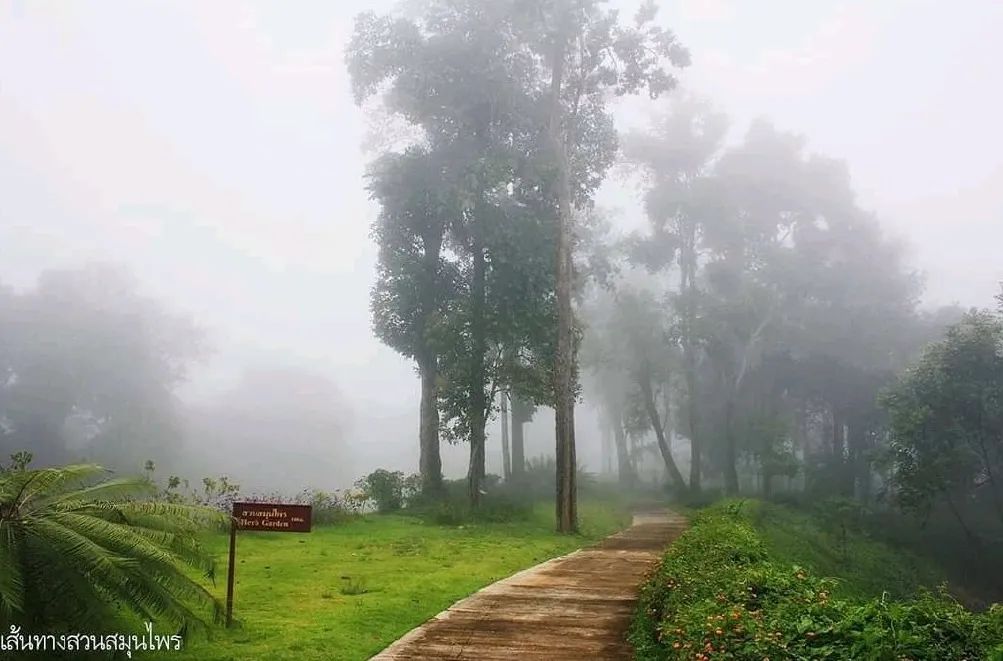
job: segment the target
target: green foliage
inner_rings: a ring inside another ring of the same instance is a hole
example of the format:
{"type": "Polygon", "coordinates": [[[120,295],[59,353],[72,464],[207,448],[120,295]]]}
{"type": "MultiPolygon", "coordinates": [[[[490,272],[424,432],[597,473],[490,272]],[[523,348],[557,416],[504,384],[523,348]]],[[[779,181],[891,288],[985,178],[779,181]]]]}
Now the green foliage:
{"type": "Polygon", "coordinates": [[[10,455],[10,464],[7,468],[0,467],[0,472],[7,471],[21,471],[26,470],[28,466],[33,460],[33,453],[23,450],[14,453],[10,455]]]}
{"type": "Polygon", "coordinates": [[[749,503],[725,502],[695,514],[691,528],[671,546],[660,566],[644,586],[630,636],[638,659],[902,659],[925,660],[998,658],[1003,632],[1003,608],[996,607],[983,614],[972,614],[942,594],[924,594],[905,602],[882,597],[854,601],[834,596],[836,581],[817,577],[804,568],[775,559],[750,520],[749,503]]]}
{"type": "Polygon", "coordinates": [[[356,487],[361,490],[363,497],[374,504],[378,512],[383,513],[399,510],[420,493],[420,477],[416,475],[406,476],[400,471],[388,471],[384,469],[378,469],[357,481],[356,487]]]}
{"type": "Polygon", "coordinates": [[[219,601],[185,570],[196,569],[211,579],[215,571],[215,563],[198,542],[197,535],[208,527],[222,524],[225,518],[210,508],[151,500],[156,490],[148,480],[140,478],[111,478],[106,470],[94,465],[77,465],[29,471],[22,465],[0,474],[0,629],[15,624],[36,630],[102,631],[120,621],[124,612],[149,620],[169,621],[185,629],[219,616],[219,601]]]}
{"type": "Polygon", "coordinates": [[[346,522],[358,516],[361,509],[361,504],[358,499],[353,499],[350,494],[343,494],[335,492],[329,492],[316,489],[302,492],[297,502],[310,505],[312,509],[312,521],[314,525],[328,525],[346,522]]]}
{"type": "Polygon", "coordinates": [[[929,512],[937,503],[946,501],[955,510],[962,508],[965,501],[981,500],[992,505],[1003,524],[1003,418],[1003,318],[991,311],[972,311],[959,323],[951,327],[943,340],[929,346],[918,363],[907,371],[893,388],[886,392],[882,400],[891,417],[891,448],[895,469],[893,476],[897,500],[906,507],[924,513],[929,512]]]}
{"type": "Polygon", "coordinates": [[[216,477],[204,476],[201,481],[201,489],[192,488],[189,481],[176,475],[169,475],[165,486],[160,487],[155,480],[155,463],[151,460],[146,460],[144,467],[144,471],[149,482],[156,487],[156,499],[166,502],[212,508],[228,514],[232,511],[232,503],[240,497],[240,485],[232,482],[228,476],[223,475],[216,477]]]}

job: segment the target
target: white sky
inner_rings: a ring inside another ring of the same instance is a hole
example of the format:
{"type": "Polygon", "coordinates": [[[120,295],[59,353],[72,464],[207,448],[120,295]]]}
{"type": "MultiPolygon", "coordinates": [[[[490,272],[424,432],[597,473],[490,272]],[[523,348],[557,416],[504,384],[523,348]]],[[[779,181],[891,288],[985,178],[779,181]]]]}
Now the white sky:
{"type": "MultiPolygon", "coordinates": [[[[416,384],[409,365],[371,337],[367,301],[376,253],[367,236],[374,211],[362,189],[364,116],[352,103],[342,57],[356,12],[387,9],[391,2],[331,1],[277,2],[96,0],[88,3],[0,0],[0,281],[27,287],[42,269],[108,259],[130,265],[153,294],[190,313],[209,329],[218,353],[187,389],[189,398],[216,390],[247,364],[276,363],[310,366],[332,376],[350,401],[358,427],[411,444],[417,417],[416,384]]],[[[807,135],[811,150],[846,159],[861,197],[891,232],[908,240],[913,264],[928,274],[928,302],[987,306],[1003,277],[1003,72],[1003,1],[987,1],[665,0],[660,17],[692,51],[694,65],[682,76],[687,87],[708,95],[732,117],[738,135],[753,117],[768,116],[778,127],[807,135]]],[[[638,224],[634,192],[612,182],[601,192],[601,203],[624,209],[624,224],[638,224]]],[[[633,102],[620,115],[629,124],[643,111],[633,102]]]]}

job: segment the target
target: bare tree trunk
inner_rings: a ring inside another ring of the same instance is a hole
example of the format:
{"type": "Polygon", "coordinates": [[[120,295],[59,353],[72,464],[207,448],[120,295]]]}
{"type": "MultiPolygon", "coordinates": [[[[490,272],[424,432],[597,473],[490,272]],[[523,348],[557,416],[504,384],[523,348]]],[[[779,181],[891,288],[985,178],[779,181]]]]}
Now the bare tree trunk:
{"type": "Polygon", "coordinates": [[[438,390],[438,356],[429,346],[426,334],[429,323],[435,313],[436,308],[441,248],[443,239],[443,225],[427,230],[422,238],[424,251],[421,290],[421,315],[419,332],[420,344],[418,359],[421,384],[419,442],[420,449],[419,470],[422,482],[422,493],[427,496],[437,496],[443,492],[439,431],[438,390]]]}
{"type": "Polygon", "coordinates": [[[617,458],[618,478],[619,483],[624,486],[632,486],[636,479],[636,475],[631,460],[630,454],[627,445],[627,441],[622,419],[621,415],[617,415],[610,420],[613,427],[617,458]]]}
{"type": "Polygon", "coordinates": [[[676,489],[681,492],[686,490],[686,484],[680,471],[671,453],[671,449],[666,439],[662,422],[659,417],[650,379],[646,376],[642,376],[639,380],[644,400],[645,409],[648,415],[650,423],[655,432],[657,443],[668,473],[676,489]]]}
{"type": "Polygon", "coordinates": [[[695,321],[695,290],[696,246],[695,225],[690,221],[679,257],[680,267],[680,289],[684,299],[684,312],[682,342],[685,376],[687,388],[687,414],[691,446],[690,489],[693,493],[699,493],[701,489],[701,441],[699,434],[698,390],[696,368],[696,354],[694,333],[695,321]]]}
{"type": "Polygon", "coordinates": [[[437,360],[427,357],[419,362],[419,367],[421,382],[419,442],[420,447],[419,470],[422,482],[422,493],[427,496],[440,494],[442,490],[441,462],[439,436],[439,416],[437,404],[437,360]]]}
{"type": "Polygon", "coordinates": [[[529,405],[517,397],[513,397],[511,409],[512,419],[511,452],[512,476],[516,482],[525,472],[524,425],[528,418],[529,405]]]}
{"type": "Polygon", "coordinates": [[[470,436],[470,458],[468,470],[468,494],[471,507],[476,509],[480,504],[485,474],[485,426],[487,409],[485,357],[487,342],[484,316],[486,264],[484,250],[475,227],[473,246],[473,270],[471,294],[472,298],[471,304],[472,322],[471,326],[473,360],[474,364],[471,376],[471,391],[469,404],[470,436]]]}
{"type": "Polygon", "coordinates": [[[501,391],[501,438],[503,458],[503,475],[506,482],[510,481],[512,475],[509,438],[508,394],[504,391],[501,391]]]}
{"type": "Polygon", "coordinates": [[[852,497],[852,478],[848,480],[849,474],[846,447],[846,427],[843,416],[836,408],[832,406],[832,450],[838,490],[841,496],[852,497]]]}
{"type": "Polygon", "coordinates": [[[552,64],[551,99],[549,134],[557,175],[558,222],[556,261],[557,344],[554,374],[555,390],[556,519],[558,532],[570,533],[577,530],[577,502],[574,409],[574,323],[571,297],[572,271],[571,194],[566,149],[562,126],[563,114],[560,101],[565,65],[566,35],[561,27],[556,35],[552,64]]]}
{"type": "Polygon", "coordinates": [[[724,470],[725,494],[732,496],[737,495],[739,491],[739,483],[736,464],[737,460],[737,441],[735,437],[734,422],[734,397],[729,395],[725,403],[724,429],[725,437],[725,460],[724,470]]]}

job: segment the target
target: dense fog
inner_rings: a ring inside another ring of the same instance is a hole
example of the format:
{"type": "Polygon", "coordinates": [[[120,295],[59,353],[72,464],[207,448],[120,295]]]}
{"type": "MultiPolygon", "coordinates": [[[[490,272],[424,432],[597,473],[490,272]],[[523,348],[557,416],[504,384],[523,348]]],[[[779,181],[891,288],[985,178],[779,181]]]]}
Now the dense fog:
{"type": "MultiPolygon", "coordinates": [[[[343,489],[376,467],[418,472],[419,379],[414,364],[373,336],[370,303],[378,253],[371,229],[381,208],[367,190],[366,166],[393,144],[407,141],[407,130],[375,103],[355,104],[344,56],[361,10],[392,11],[393,2],[40,3],[13,1],[0,5],[0,451],[32,450],[36,465],[94,458],[121,471],[139,472],[150,459],[157,473],[197,480],[223,474],[253,492],[343,489]]],[[[901,334],[901,356],[872,358],[896,370],[958,318],[958,308],[990,307],[1003,279],[1003,5],[992,0],[940,2],[678,0],[664,3],[656,21],[670,28],[693,57],[678,73],[679,87],[651,102],[645,95],[611,100],[622,154],[596,194],[596,213],[607,226],[598,240],[611,245],[647,233],[646,168],[657,168],[644,149],[664,128],[670,144],[699,155],[701,145],[672,140],[671,117],[691,106],[721,120],[719,144],[704,146],[744,178],[767,177],[778,161],[763,152],[785,144],[793,163],[826,163],[825,181],[813,180],[822,199],[845,191],[873,231],[859,246],[849,240],[846,293],[878,297],[875,288],[903,287],[896,300],[917,300],[920,324],[903,331],[883,316],[881,334],[901,334]]],[[[611,437],[605,417],[610,390],[626,393],[599,358],[641,325],[643,314],[602,310],[612,304],[599,286],[578,299],[585,320],[581,402],[576,413],[578,463],[591,473],[616,473],[611,437]],[[637,322],[634,328],[609,327],[612,318],[637,322]]],[[[526,458],[554,455],[554,414],[541,407],[525,428],[526,458]]],[[[616,277],[657,300],[678,276],[625,264],[616,277]]],[[[635,414],[638,443],[650,446],[640,479],[663,480],[663,467],[642,413],[635,414]]],[[[467,471],[467,444],[443,442],[443,474],[460,479],[467,471]]],[[[487,421],[487,471],[502,474],[499,419],[487,421]]],[[[688,476],[687,440],[669,430],[681,473],[688,476]]],[[[632,16],[638,3],[616,0],[632,16]]]]}

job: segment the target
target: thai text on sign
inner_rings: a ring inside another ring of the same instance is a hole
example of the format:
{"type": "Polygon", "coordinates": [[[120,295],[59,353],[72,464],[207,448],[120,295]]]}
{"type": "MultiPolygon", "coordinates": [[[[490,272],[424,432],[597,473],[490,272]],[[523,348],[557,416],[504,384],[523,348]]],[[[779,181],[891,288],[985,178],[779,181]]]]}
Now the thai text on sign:
{"type": "Polygon", "coordinates": [[[233,507],[233,516],[238,530],[270,532],[311,532],[312,508],[308,505],[300,505],[265,503],[254,503],[234,502],[233,507]]]}

